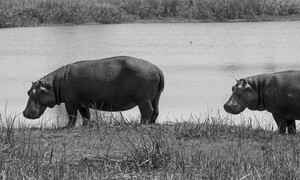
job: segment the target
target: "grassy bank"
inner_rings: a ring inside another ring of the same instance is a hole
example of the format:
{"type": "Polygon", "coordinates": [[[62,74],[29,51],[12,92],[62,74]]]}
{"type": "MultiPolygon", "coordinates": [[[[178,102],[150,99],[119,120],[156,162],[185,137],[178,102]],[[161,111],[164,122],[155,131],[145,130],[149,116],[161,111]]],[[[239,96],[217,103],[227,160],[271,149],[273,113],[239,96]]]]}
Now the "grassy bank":
{"type": "Polygon", "coordinates": [[[300,148],[300,136],[282,136],[270,129],[259,127],[253,128],[250,121],[239,126],[234,124],[228,118],[215,115],[204,120],[195,118],[191,121],[176,123],[155,124],[146,126],[134,121],[129,123],[122,116],[104,120],[98,117],[94,121],[93,128],[56,129],[30,128],[20,124],[18,129],[12,128],[13,116],[7,117],[1,116],[2,123],[0,134],[0,179],[215,179],[297,179],[300,175],[300,160],[299,156],[300,148]]]}
{"type": "Polygon", "coordinates": [[[106,24],[111,23],[137,22],[149,20],[155,22],[173,21],[177,22],[196,21],[227,21],[242,20],[244,21],[289,19],[291,20],[295,19],[299,20],[300,10],[300,0],[121,0],[33,0],[0,0],[0,27],[8,27],[35,26],[53,24],[63,24],[70,23],[74,24],[95,23],[102,23],[106,24]]]}

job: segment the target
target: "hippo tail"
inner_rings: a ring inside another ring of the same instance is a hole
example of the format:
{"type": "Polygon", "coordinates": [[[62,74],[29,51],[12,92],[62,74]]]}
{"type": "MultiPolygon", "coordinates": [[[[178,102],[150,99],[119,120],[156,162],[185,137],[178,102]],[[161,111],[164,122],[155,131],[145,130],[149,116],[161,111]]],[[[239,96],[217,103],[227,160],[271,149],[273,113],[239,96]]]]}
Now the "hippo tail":
{"type": "Polygon", "coordinates": [[[153,113],[150,120],[150,123],[155,123],[157,118],[159,114],[159,107],[158,107],[160,96],[162,92],[164,89],[164,84],[165,84],[164,80],[164,76],[162,71],[158,68],[157,67],[157,71],[158,73],[160,78],[158,86],[157,92],[153,100],[152,101],[153,113]]]}
{"type": "Polygon", "coordinates": [[[160,79],[158,90],[158,93],[162,93],[162,92],[164,89],[164,85],[165,85],[163,72],[158,68],[157,68],[160,79]]]}

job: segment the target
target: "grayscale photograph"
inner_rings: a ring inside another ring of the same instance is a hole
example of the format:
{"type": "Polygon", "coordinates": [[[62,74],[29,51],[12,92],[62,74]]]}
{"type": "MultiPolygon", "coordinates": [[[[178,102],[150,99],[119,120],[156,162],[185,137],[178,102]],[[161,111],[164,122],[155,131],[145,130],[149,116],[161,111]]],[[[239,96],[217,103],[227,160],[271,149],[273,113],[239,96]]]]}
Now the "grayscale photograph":
{"type": "Polygon", "coordinates": [[[0,179],[67,179],[103,179],[166,180],[237,179],[241,180],[266,179],[300,179],[300,59],[300,0],[91,0],[0,0],[0,179]]]}

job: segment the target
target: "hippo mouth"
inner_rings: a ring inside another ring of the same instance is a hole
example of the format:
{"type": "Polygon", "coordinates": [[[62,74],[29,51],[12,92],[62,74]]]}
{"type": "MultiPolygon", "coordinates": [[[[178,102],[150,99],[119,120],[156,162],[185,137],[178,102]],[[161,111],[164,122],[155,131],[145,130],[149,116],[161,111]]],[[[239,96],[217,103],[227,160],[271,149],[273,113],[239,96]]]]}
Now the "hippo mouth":
{"type": "Polygon", "coordinates": [[[225,111],[228,113],[236,115],[242,112],[246,109],[246,107],[239,105],[229,105],[229,103],[225,103],[224,106],[225,111]]]}
{"type": "Polygon", "coordinates": [[[40,117],[41,117],[41,116],[44,112],[46,108],[47,107],[40,106],[35,102],[34,101],[34,105],[30,106],[27,106],[23,112],[23,116],[26,118],[31,119],[36,119],[40,117]]]}
{"type": "Polygon", "coordinates": [[[28,111],[26,108],[23,112],[23,116],[28,119],[36,119],[40,117],[42,116],[40,115],[42,115],[44,111],[39,109],[34,111],[30,110],[32,111],[28,111]]]}

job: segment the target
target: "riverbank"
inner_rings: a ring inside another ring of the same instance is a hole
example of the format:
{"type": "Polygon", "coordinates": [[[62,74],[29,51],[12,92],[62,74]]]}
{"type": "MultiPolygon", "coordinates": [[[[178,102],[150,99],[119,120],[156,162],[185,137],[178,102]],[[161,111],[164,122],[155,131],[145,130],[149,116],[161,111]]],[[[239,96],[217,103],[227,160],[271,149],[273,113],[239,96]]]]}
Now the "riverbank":
{"type": "Polygon", "coordinates": [[[284,0],[268,0],[264,1],[242,0],[228,0],[226,1],[218,0],[130,0],[118,1],[120,0],[76,0],[72,1],[68,0],[27,0],[23,1],[11,0],[2,0],[0,3],[0,28],[11,27],[38,26],[64,24],[91,24],[99,23],[103,24],[120,23],[147,22],[209,22],[264,21],[287,20],[300,20],[300,0],[294,0],[290,1],[284,0]]]}
{"type": "Polygon", "coordinates": [[[39,127],[35,128],[30,128],[16,122],[13,116],[0,116],[1,123],[0,134],[0,175],[1,179],[287,179],[297,179],[300,174],[300,161],[299,157],[300,147],[300,135],[290,136],[283,136],[273,131],[272,127],[253,127],[251,121],[236,125],[226,117],[221,117],[217,115],[212,115],[203,120],[196,118],[192,120],[179,123],[169,123],[149,125],[142,125],[137,121],[126,121],[122,116],[104,120],[99,117],[94,120],[93,126],[68,129],[48,128],[39,127]],[[12,127],[12,122],[18,125],[18,129],[12,127]]]}

